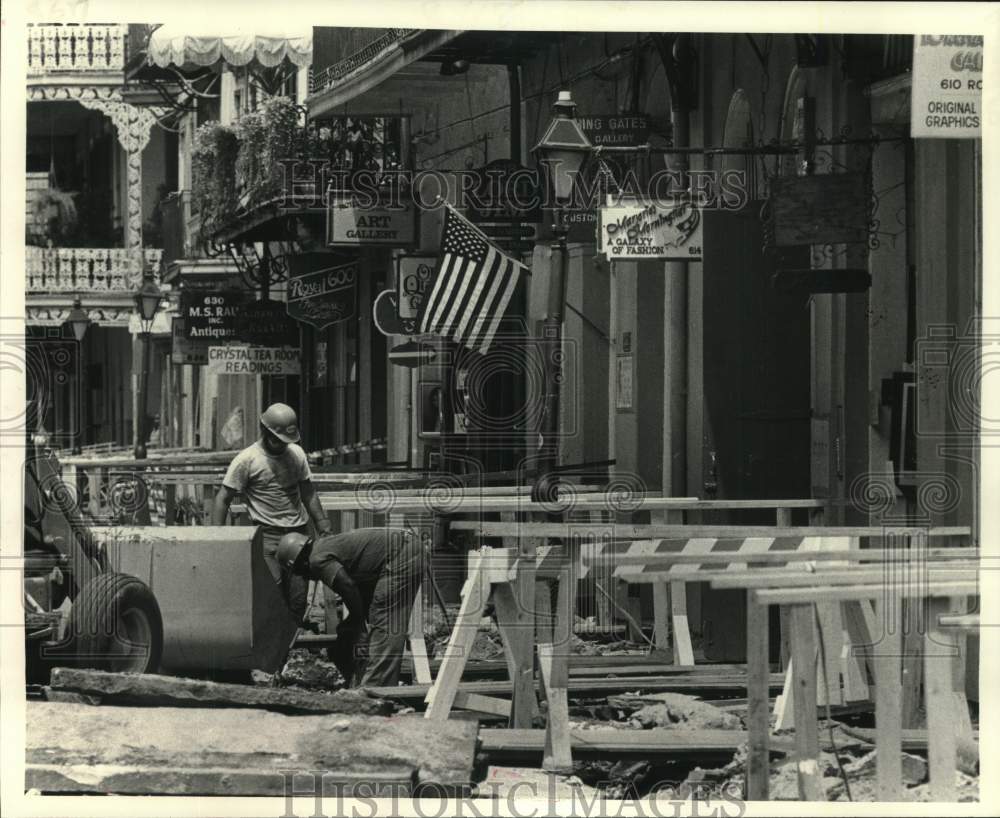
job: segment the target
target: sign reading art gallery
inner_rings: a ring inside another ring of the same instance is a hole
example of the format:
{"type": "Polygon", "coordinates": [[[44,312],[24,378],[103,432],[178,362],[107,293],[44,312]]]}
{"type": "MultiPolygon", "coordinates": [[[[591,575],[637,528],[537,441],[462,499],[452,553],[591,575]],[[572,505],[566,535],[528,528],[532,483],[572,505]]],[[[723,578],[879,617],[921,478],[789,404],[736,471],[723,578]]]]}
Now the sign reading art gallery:
{"type": "Polygon", "coordinates": [[[915,138],[979,138],[981,134],[983,67],[983,35],[916,35],[914,39],[911,108],[911,136],[915,138]]]}
{"type": "Polygon", "coordinates": [[[359,269],[358,261],[344,262],[344,258],[333,253],[313,252],[288,256],[289,274],[286,309],[290,317],[319,329],[352,317],[356,314],[357,288],[359,269]]]}
{"type": "Polygon", "coordinates": [[[209,347],[207,370],[208,374],[225,375],[260,375],[277,376],[300,375],[299,350],[291,348],[230,345],[209,347]]]}
{"type": "Polygon", "coordinates": [[[404,247],[416,244],[416,209],[412,203],[396,205],[374,203],[370,206],[365,206],[356,198],[331,198],[327,211],[327,244],[334,246],[381,246],[404,247]]]}
{"type": "Polygon", "coordinates": [[[600,208],[600,248],[609,260],[663,259],[668,260],[700,260],[702,256],[702,211],[686,198],[647,204],[614,204],[600,208]]]}

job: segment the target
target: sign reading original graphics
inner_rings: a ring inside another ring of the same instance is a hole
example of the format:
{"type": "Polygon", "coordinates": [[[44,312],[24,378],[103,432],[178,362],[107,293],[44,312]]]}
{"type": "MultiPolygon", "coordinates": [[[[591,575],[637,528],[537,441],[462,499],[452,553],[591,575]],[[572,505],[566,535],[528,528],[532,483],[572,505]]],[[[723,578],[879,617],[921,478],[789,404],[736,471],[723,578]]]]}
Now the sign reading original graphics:
{"type": "Polygon", "coordinates": [[[207,369],[208,374],[225,375],[260,375],[277,376],[300,375],[300,367],[299,350],[279,347],[256,347],[244,345],[229,345],[209,347],[207,369]]]}
{"type": "Polygon", "coordinates": [[[700,260],[702,256],[702,239],[703,223],[701,210],[689,200],[679,198],[650,204],[610,204],[600,209],[600,250],[610,260],[631,260],[649,258],[672,260],[700,260]]]}
{"type": "Polygon", "coordinates": [[[288,256],[289,272],[286,309],[290,317],[319,329],[353,317],[356,313],[359,266],[356,260],[345,263],[343,257],[332,253],[314,252],[288,256]]]}
{"type": "Polygon", "coordinates": [[[417,244],[416,209],[412,202],[401,202],[393,206],[377,203],[367,206],[360,199],[331,197],[327,212],[327,244],[333,246],[366,246],[377,245],[397,247],[404,247],[417,244]]]}
{"type": "Polygon", "coordinates": [[[239,339],[239,317],[240,309],[247,299],[247,292],[240,290],[181,291],[180,305],[186,339],[219,342],[239,339]]]}
{"type": "Polygon", "coordinates": [[[911,107],[911,137],[916,138],[980,138],[981,132],[983,73],[983,35],[915,35],[914,40],[911,107]]]}
{"type": "Polygon", "coordinates": [[[209,341],[190,340],[185,337],[184,319],[180,317],[173,317],[172,322],[172,337],[171,362],[180,365],[207,365],[209,341]]]}

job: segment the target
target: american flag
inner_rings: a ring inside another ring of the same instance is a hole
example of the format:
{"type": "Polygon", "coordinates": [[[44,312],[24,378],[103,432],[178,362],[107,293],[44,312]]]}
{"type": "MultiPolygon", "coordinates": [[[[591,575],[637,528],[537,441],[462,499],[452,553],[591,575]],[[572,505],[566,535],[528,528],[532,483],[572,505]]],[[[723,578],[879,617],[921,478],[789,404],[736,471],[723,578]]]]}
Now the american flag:
{"type": "Polygon", "coordinates": [[[447,205],[441,245],[441,253],[432,290],[423,307],[419,331],[449,337],[469,348],[484,354],[489,350],[501,320],[504,316],[525,266],[507,256],[491,243],[480,230],[449,205],[447,205]]]}

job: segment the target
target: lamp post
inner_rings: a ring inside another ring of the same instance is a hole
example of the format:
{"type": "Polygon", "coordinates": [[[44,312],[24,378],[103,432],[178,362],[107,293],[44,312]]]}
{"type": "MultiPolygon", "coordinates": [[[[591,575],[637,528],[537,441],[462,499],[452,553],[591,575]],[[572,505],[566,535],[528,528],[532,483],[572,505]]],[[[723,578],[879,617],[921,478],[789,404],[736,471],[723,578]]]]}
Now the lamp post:
{"type": "Polygon", "coordinates": [[[552,502],[556,500],[558,484],[555,470],[559,457],[560,390],[563,381],[562,366],[562,335],[568,259],[567,239],[568,229],[565,219],[565,209],[571,202],[577,176],[592,150],[592,145],[574,117],[576,106],[569,91],[560,91],[553,108],[554,116],[541,140],[532,151],[547,168],[547,176],[555,201],[548,307],[543,323],[543,347],[546,378],[539,466],[531,494],[533,501],[552,502]]]}
{"type": "MultiPolygon", "coordinates": [[[[80,298],[76,297],[71,310],[64,323],[69,325],[78,344],[77,352],[78,360],[81,353],[83,339],[91,322],[87,313],[83,310],[80,298]]],[[[76,379],[75,389],[77,413],[82,418],[82,404],[79,373],[76,379]]],[[[71,453],[77,455],[82,452],[80,436],[82,435],[82,429],[77,429],[71,453]]]]}
{"type": "Polygon", "coordinates": [[[146,409],[150,360],[150,335],[151,327],[162,298],[162,293],[153,278],[151,271],[146,267],[143,276],[143,284],[135,294],[134,299],[140,320],[141,330],[140,336],[143,344],[143,361],[139,392],[136,442],[134,450],[135,460],[143,460],[147,458],[146,441],[146,409]]]}

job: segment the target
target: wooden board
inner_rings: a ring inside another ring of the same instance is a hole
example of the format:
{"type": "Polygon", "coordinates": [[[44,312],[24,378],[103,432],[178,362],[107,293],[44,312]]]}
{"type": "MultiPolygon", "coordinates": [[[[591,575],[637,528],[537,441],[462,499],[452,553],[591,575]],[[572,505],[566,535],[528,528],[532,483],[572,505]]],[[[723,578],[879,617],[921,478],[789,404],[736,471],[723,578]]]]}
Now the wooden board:
{"type": "MultiPolygon", "coordinates": [[[[212,795],[285,795],[285,779],[280,770],[332,770],[331,781],[429,783],[464,788],[471,782],[478,726],[474,722],[452,721],[432,725],[418,716],[291,716],[256,710],[92,706],[28,701],[26,716],[26,787],[58,792],[111,792],[137,794],[212,795]]],[[[297,779],[295,786],[309,794],[312,781],[297,779]]]]}
{"type": "Polygon", "coordinates": [[[656,538],[682,540],[707,537],[717,538],[786,537],[876,537],[891,534],[900,537],[969,537],[972,531],[966,526],[924,528],[903,526],[890,528],[865,526],[799,526],[795,527],[720,525],[643,525],[624,523],[554,523],[455,521],[450,525],[453,530],[472,531],[489,537],[554,537],[569,538],[578,541],[606,538],[626,540],[656,538]]]}

